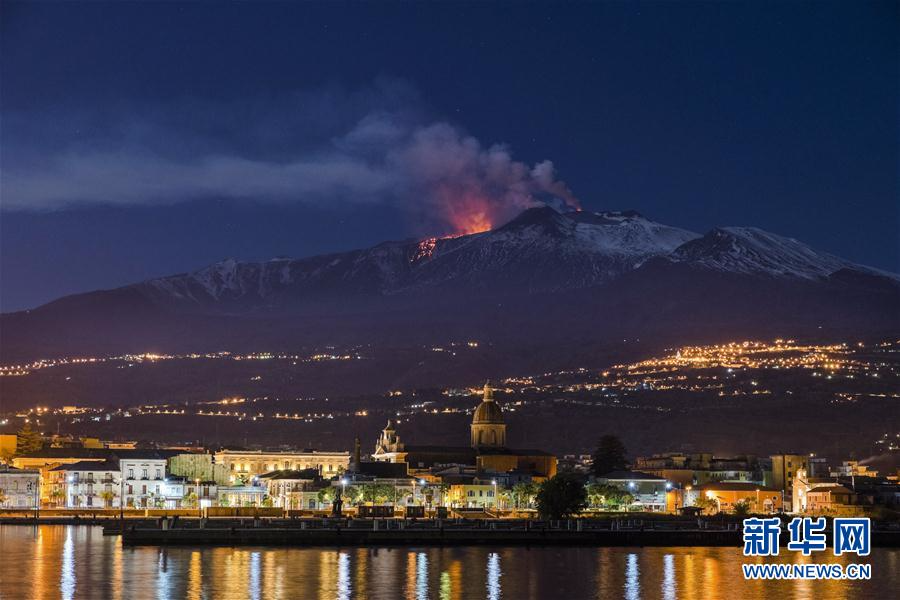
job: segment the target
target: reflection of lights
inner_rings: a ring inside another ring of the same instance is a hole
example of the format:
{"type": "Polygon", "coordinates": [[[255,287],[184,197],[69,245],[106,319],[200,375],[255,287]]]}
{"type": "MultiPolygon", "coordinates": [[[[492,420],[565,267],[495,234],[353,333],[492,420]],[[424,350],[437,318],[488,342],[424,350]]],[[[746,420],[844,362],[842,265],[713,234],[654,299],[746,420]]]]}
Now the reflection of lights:
{"type": "Polygon", "coordinates": [[[69,600],[73,598],[76,586],[76,582],[74,558],[74,547],[73,532],[74,526],[66,526],[66,537],[63,549],[62,563],[60,585],[61,594],[64,599],[69,600]]]}
{"type": "Polygon", "coordinates": [[[338,556],[337,596],[339,600],[349,600],[351,597],[350,559],[349,554],[345,552],[341,552],[338,556]]]}
{"type": "Polygon", "coordinates": [[[640,596],[640,592],[639,571],[637,554],[632,553],[627,556],[625,591],[625,597],[630,600],[637,600],[640,596]]]}
{"type": "Polygon", "coordinates": [[[252,552],[250,558],[250,569],[248,587],[249,585],[248,596],[254,600],[259,600],[261,596],[261,556],[260,552],[252,552]]]}
{"type": "Polygon", "coordinates": [[[676,588],[674,557],[672,554],[666,554],[664,557],[662,592],[663,598],[666,600],[673,600],[677,597],[676,588]]]}
{"type": "Polygon", "coordinates": [[[451,597],[452,586],[450,574],[448,571],[443,571],[440,576],[440,596],[441,600],[448,599],[451,597]]]}
{"type": "Polygon", "coordinates": [[[487,594],[488,600],[499,600],[501,596],[501,587],[500,578],[502,573],[500,566],[500,558],[498,553],[490,553],[488,557],[487,574],[487,594]]]}
{"type": "Polygon", "coordinates": [[[417,600],[426,600],[428,597],[428,562],[427,555],[421,551],[416,557],[416,596],[417,600]]]}

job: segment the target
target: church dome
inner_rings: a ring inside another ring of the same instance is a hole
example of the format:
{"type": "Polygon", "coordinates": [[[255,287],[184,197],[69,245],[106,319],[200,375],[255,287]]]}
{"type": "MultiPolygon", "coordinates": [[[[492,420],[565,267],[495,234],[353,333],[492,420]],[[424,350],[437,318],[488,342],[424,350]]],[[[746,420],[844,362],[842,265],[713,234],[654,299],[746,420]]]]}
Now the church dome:
{"type": "Polygon", "coordinates": [[[475,424],[502,424],[504,421],[501,408],[493,399],[492,390],[489,383],[484,386],[484,396],[482,401],[475,410],[472,423],[475,424]]]}

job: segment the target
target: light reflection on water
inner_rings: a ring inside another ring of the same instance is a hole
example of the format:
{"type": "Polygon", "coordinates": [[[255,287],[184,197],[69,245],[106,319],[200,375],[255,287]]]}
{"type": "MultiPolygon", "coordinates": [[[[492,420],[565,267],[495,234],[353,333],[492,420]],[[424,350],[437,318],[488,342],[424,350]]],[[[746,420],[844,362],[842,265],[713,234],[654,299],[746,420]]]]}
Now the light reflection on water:
{"type": "Polygon", "coordinates": [[[804,557],[798,553],[782,553],[776,562],[870,562],[874,571],[872,582],[758,582],[742,580],[740,566],[745,560],[738,548],[643,548],[467,547],[453,548],[162,548],[156,547],[122,548],[118,537],[103,537],[100,528],[51,526],[0,526],[0,596],[4,598],[111,598],[127,600],[149,598],[290,598],[351,599],[438,598],[442,600],[574,598],[701,598],[740,597],[744,600],[771,597],[807,599],[826,597],[866,598],[891,597],[900,586],[900,550],[877,549],[863,561],[823,554],[804,557]]]}

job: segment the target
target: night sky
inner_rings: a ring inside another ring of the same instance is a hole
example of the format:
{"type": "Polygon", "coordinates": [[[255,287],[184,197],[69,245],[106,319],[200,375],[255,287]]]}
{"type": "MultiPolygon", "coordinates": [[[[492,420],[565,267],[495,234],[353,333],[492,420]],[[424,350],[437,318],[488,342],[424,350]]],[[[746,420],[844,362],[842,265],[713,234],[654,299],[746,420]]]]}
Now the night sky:
{"type": "Polygon", "coordinates": [[[900,272],[899,28],[898,3],[528,4],[228,4],[44,3],[27,5],[3,1],[0,35],[0,310],[29,308],[63,295],[191,270],[224,258],[254,259],[305,255],[366,246],[388,239],[450,232],[469,201],[490,201],[494,216],[517,211],[526,196],[567,199],[591,210],[634,209],[658,221],[701,232],[720,225],[753,225],[861,263],[900,272]]]}

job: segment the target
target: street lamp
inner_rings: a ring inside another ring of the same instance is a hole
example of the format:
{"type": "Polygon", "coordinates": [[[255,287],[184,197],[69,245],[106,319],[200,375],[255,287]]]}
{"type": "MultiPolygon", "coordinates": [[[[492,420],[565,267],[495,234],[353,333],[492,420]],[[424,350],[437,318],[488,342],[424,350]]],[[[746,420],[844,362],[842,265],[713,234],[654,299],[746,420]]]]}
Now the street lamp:
{"type": "Polygon", "coordinates": [[[492,479],[493,490],[494,494],[493,495],[495,508],[499,508],[499,501],[497,493],[497,481],[496,479],[492,479]]]}
{"type": "Polygon", "coordinates": [[[196,490],[195,492],[198,509],[198,518],[202,519],[202,508],[200,498],[200,479],[199,476],[196,480],[196,490]]]}

